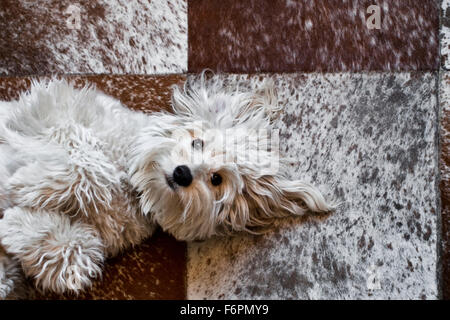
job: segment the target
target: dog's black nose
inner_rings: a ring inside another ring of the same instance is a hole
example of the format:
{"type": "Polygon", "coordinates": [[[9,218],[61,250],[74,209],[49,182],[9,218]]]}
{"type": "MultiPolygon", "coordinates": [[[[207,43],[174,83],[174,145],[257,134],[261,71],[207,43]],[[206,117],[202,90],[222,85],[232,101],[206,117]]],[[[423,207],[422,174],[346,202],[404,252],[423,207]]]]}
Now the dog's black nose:
{"type": "Polygon", "coordinates": [[[173,175],[173,179],[177,184],[181,186],[186,187],[190,185],[193,179],[190,169],[186,166],[184,165],[180,165],[182,166],[177,166],[174,170],[173,175]]]}

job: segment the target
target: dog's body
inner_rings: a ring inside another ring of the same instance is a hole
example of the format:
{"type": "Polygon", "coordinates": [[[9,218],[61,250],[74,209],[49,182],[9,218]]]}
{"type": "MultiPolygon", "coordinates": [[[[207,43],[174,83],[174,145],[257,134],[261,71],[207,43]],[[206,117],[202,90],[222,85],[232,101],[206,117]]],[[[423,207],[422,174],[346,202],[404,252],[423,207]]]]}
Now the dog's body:
{"type": "Polygon", "coordinates": [[[139,131],[148,119],[145,115],[128,110],[117,101],[95,91],[87,89],[79,91],[61,81],[35,84],[29,95],[22,96],[20,101],[8,104],[9,117],[4,117],[3,127],[0,132],[0,138],[4,140],[0,147],[1,174],[0,187],[5,212],[0,224],[0,239],[7,252],[19,260],[26,274],[36,279],[39,286],[61,293],[68,289],[77,290],[89,284],[91,278],[100,274],[100,267],[105,257],[117,254],[120,250],[139,243],[153,231],[153,224],[149,216],[141,214],[137,196],[130,185],[126,170],[128,149],[139,131]],[[71,264],[77,267],[67,269],[71,264]]]}
{"type": "MultiPolygon", "coordinates": [[[[76,292],[90,285],[92,278],[99,276],[104,259],[140,242],[151,235],[157,225],[181,240],[201,239],[231,231],[251,231],[253,227],[267,225],[273,218],[302,213],[307,209],[317,212],[325,212],[332,209],[314,187],[297,181],[289,181],[262,161],[250,160],[231,147],[243,144],[251,129],[270,128],[271,93],[248,93],[226,89],[216,82],[209,85],[202,79],[198,88],[181,92],[175,88],[173,103],[174,114],[164,113],[146,114],[129,110],[118,101],[91,88],[75,89],[64,81],[53,80],[49,82],[34,83],[30,92],[21,96],[18,101],[0,103],[0,211],[4,217],[0,221],[0,242],[7,255],[0,253],[0,296],[6,296],[14,284],[5,270],[21,266],[26,276],[33,278],[40,288],[61,293],[68,291],[76,292]],[[211,134],[211,130],[232,130],[233,142],[224,142],[219,133],[211,134]]],[[[275,150],[265,150],[262,158],[273,159],[275,150]]],[[[247,151],[256,152],[254,144],[250,141],[247,151]]]]}

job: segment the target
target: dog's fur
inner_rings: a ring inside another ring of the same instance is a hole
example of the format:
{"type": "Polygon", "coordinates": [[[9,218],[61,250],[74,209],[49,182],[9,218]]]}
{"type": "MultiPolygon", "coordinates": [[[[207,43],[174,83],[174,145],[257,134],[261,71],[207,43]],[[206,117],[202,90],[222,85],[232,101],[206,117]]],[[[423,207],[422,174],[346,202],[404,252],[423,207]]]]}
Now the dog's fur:
{"type": "Polygon", "coordinates": [[[250,133],[257,129],[271,129],[271,117],[279,109],[271,85],[254,92],[229,88],[217,78],[207,80],[203,77],[173,91],[173,113],[162,112],[149,115],[127,109],[118,101],[90,87],[75,89],[64,80],[34,82],[30,91],[22,95],[17,102],[0,102],[0,211],[3,217],[0,221],[0,242],[7,254],[0,254],[0,296],[6,296],[13,286],[15,268],[21,267],[25,275],[33,279],[40,288],[57,292],[77,292],[89,286],[92,280],[101,274],[101,267],[106,257],[115,255],[122,250],[139,243],[152,234],[157,225],[180,240],[196,240],[235,231],[254,232],[256,228],[268,225],[274,218],[302,214],[308,209],[314,212],[327,212],[333,209],[315,187],[299,181],[290,181],[267,163],[277,157],[268,137],[257,140],[266,148],[260,149],[250,133]],[[193,179],[189,186],[178,185],[173,178],[174,168],[183,164],[190,169],[193,179]],[[220,174],[222,183],[214,186],[210,178],[214,174],[220,174]],[[249,159],[248,153],[260,155],[258,159],[249,159]]]}

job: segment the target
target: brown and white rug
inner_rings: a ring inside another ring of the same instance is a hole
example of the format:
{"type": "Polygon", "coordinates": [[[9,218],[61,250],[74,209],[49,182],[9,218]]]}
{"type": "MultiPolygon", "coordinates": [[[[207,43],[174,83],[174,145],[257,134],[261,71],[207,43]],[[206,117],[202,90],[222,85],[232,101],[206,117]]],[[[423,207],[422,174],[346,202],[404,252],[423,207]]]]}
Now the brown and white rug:
{"type": "MultiPolygon", "coordinates": [[[[232,82],[252,86],[266,78],[273,78],[284,108],[277,125],[281,131],[283,152],[299,160],[289,171],[290,176],[313,182],[330,195],[344,202],[335,214],[323,221],[291,219],[280,223],[266,236],[239,235],[233,238],[218,238],[196,243],[182,243],[161,232],[142,245],[109,262],[104,275],[81,299],[265,299],[427,299],[450,298],[450,73],[450,1],[424,0],[348,0],[344,1],[276,0],[166,0],[60,1],[2,0],[0,4],[0,99],[9,101],[28,88],[31,77],[58,75],[68,77],[80,85],[90,81],[131,108],[150,111],[170,108],[170,87],[207,68],[220,72],[232,82]]],[[[34,293],[34,298],[48,299],[76,297],[59,297],[34,293]]]]}

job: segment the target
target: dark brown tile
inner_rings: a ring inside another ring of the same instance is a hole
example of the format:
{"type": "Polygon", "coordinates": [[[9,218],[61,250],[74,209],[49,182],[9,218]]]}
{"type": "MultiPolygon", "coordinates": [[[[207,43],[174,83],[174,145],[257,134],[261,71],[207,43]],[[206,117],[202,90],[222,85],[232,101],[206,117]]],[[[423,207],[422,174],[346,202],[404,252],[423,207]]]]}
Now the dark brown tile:
{"type": "MultiPolygon", "coordinates": [[[[42,295],[34,289],[30,282],[21,285],[20,291],[27,293],[27,298],[32,297],[39,299],[179,299],[185,299],[186,287],[186,247],[185,243],[177,241],[172,237],[159,231],[139,247],[128,250],[121,255],[106,262],[102,279],[96,281],[91,289],[77,297],[71,296],[59,296],[50,294],[42,295]]],[[[67,78],[73,81],[76,86],[82,86],[88,83],[94,84],[102,91],[117,98],[130,108],[151,112],[158,110],[170,108],[170,87],[175,84],[182,83],[186,77],[179,75],[167,76],[72,76],[67,78]]],[[[18,98],[19,94],[28,89],[31,83],[31,78],[25,77],[18,78],[0,77],[0,100],[12,100],[18,98]]]]}
{"type": "Polygon", "coordinates": [[[440,180],[442,223],[442,260],[443,298],[449,300],[450,300],[450,72],[446,72],[442,74],[441,85],[441,153],[440,162],[441,182],[440,180]]]}
{"type": "Polygon", "coordinates": [[[197,72],[205,68],[229,72],[256,72],[331,71],[393,70],[436,70],[439,64],[438,47],[439,10],[437,0],[403,0],[399,1],[365,0],[341,1],[328,0],[322,1],[298,0],[251,0],[245,1],[223,0],[191,0],[188,4],[188,37],[189,45],[188,68],[190,72],[197,72]],[[372,15],[366,12],[369,5],[379,5],[381,22],[380,29],[368,29],[366,19],[372,15]]]}
{"type": "MultiPolygon", "coordinates": [[[[106,93],[118,99],[129,108],[149,112],[165,109],[170,109],[171,91],[170,86],[183,83],[185,79],[185,75],[152,76],[124,75],[89,75],[85,76],[63,76],[74,83],[78,88],[88,84],[94,85],[99,89],[106,93]]],[[[18,98],[21,92],[25,91],[30,87],[32,79],[40,79],[49,77],[0,77],[0,100],[13,100],[18,98]]]]}

